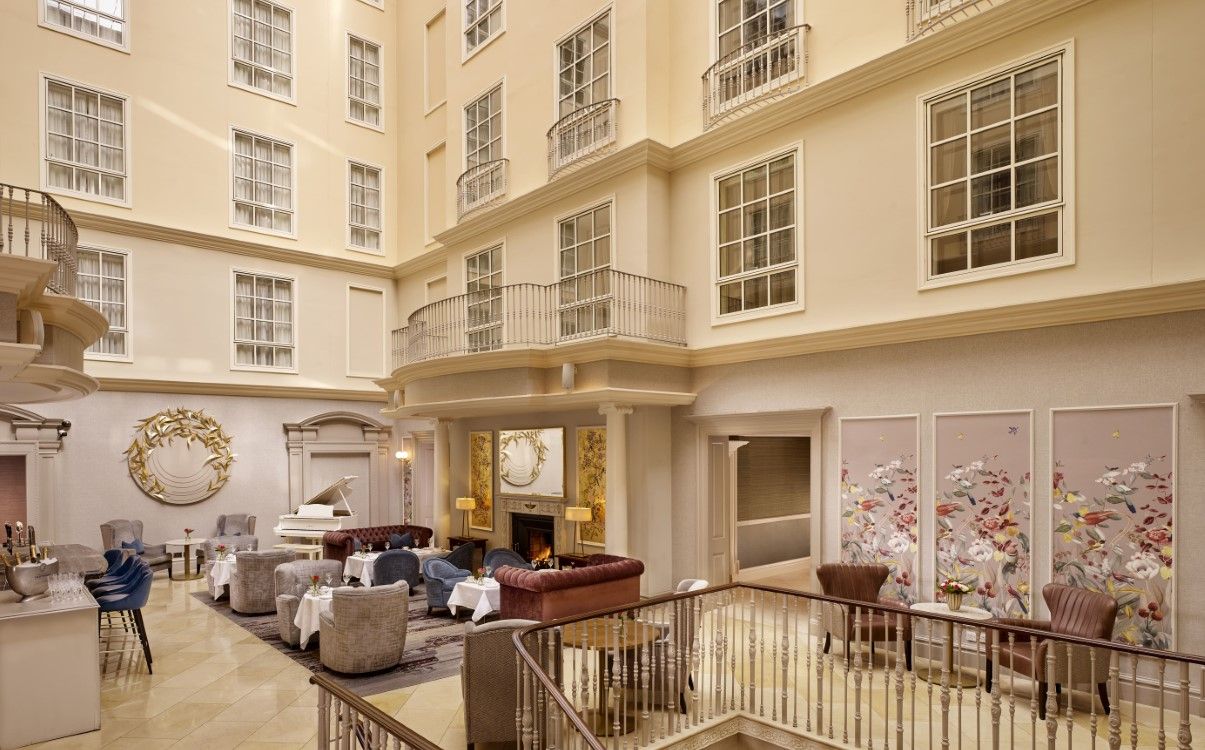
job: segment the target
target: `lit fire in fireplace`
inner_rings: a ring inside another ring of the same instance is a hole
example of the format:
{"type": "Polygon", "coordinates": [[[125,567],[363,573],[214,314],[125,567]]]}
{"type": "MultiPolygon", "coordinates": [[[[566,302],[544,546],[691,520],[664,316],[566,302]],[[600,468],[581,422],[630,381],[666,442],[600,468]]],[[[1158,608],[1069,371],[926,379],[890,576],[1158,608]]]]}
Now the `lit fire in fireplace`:
{"type": "Polygon", "coordinates": [[[529,556],[534,568],[552,567],[552,548],[549,540],[547,536],[541,533],[531,533],[529,537],[529,556]]]}

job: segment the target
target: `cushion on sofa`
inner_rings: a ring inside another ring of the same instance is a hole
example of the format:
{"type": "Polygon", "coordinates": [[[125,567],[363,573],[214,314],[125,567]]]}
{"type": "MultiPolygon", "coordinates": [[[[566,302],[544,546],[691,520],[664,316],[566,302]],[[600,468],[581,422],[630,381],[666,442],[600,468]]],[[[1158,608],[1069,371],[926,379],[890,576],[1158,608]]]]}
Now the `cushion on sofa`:
{"type": "Polygon", "coordinates": [[[402,535],[394,533],[389,536],[389,544],[391,549],[402,549],[405,545],[402,535]]]}
{"type": "Polygon", "coordinates": [[[134,539],[131,541],[122,541],[121,544],[122,549],[133,549],[137,555],[142,555],[145,550],[145,544],[139,539],[134,539]]]}

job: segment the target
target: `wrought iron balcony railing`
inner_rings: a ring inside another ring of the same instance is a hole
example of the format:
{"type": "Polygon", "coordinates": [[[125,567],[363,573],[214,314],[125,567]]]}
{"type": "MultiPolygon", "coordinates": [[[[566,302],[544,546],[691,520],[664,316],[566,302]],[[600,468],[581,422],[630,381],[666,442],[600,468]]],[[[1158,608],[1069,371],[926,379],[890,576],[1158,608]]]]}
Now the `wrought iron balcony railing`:
{"type": "Polygon", "coordinates": [[[55,262],[56,268],[47,284],[49,290],[59,294],[75,296],[78,268],[77,251],[78,233],[74,222],[64,208],[53,198],[42,191],[0,183],[0,253],[38,258],[55,262]]]}
{"type": "Polygon", "coordinates": [[[582,107],[561,118],[547,131],[548,149],[548,168],[550,178],[569,166],[588,162],[590,158],[602,155],[609,146],[615,144],[617,137],[617,123],[616,112],[619,99],[611,98],[582,107]]]}
{"type": "Polygon", "coordinates": [[[907,39],[911,41],[923,35],[939,29],[1008,0],[906,0],[907,30],[907,39]]]}
{"type": "Polygon", "coordinates": [[[407,327],[392,331],[393,368],[429,360],[508,348],[547,347],[588,338],[608,336],[626,337],[671,345],[685,345],[685,288],[678,285],[605,268],[549,285],[526,283],[507,285],[450,297],[424,306],[409,316],[407,327]]]}
{"type": "Polygon", "coordinates": [[[794,92],[804,83],[806,77],[807,57],[806,40],[810,25],[802,24],[764,35],[747,43],[716,61],[702,76],[705,125],[710,127],[736,114],[770,102],[794,92]]]}
{"type": "Polygon", "coordinates": [[[507,192],[508,182],[509,160],[505,158],[482,163],[471,167],[457,178],[457,202],[458,220],[473,211],[491,204],[504,196],[507,192]]]}

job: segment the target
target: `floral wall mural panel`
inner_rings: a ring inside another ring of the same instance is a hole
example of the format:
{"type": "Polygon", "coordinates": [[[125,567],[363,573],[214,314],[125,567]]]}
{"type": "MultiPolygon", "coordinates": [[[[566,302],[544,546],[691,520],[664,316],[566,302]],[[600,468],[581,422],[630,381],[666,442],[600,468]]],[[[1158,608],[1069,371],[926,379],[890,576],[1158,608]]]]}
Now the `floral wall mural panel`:
{"type": "Polygon", "coordinates": [[[564,478],[565,469],[564,446],[564,427],[516,430],[501,430],[498,434],[498,467],[500,492],[507,495],[547,497],[565,497],[564,478]]]}
{"type": "Polygon", "coordinates": [[[1052,411],[1052,564],[1054,581],[1114,595],[1119,605],[1114,637],[1123,642],[1150,648],[1171,649],[1174,644],[1174,592],[1175,446],[1176,414],[1174,404],[1096,409],[1057,409],[1052,411]]]}
{"type": "Polygon", "coordinates": [[[918,531],[917,508],[918,486],[918,416],[912,415],[868,418],[845,418],[840,421],[840,480],[841,498],[840,527],[841,561],[886,564],[892,571],[880,594],[885,598],[908,603],[916,602],[918,531]]]}
{"type": "Polygon", "coordinates": [[[476,508],[470,512],[469,521],[470,528],[488,531],[493,531],[493,497],[494,475],[493,431],[469,432],[469,495],[475,498],[477,502],[476,508]]]}
{"type": "Polygon", "coordinates": [[[605,547],[606,493],[606,427],[578,427],[576,437],[577,493],[577,505],[592,507],[592,517],[590,521],[579,524],[579,532],[582,544],[605,547]]]}
{"type": "Polygon", "coordinates": [[[1031,552],[1032,524],[1032,412],[1026,411],[934,415],[935,523],[936,577],[938,582],[950,578],[968,584],[972,590],[965,600],[998,616],[1023,617],[1030,614],[1032,579],[1031,552]]]}

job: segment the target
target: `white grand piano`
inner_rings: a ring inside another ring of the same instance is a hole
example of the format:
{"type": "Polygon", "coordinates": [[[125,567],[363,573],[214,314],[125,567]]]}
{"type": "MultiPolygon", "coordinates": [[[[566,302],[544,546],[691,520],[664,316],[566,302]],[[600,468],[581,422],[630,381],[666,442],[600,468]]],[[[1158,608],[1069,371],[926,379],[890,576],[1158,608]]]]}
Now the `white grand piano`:
{"type": "Polygon", "coordinates": [[[358,518],[347,502],[347,492],[357,476],[344,476],[308,499],[292,513],[279,516],[278,525],[272,530],[278,535],[282,537],[286,543],[319,544],[325,532],[356,527],[358,518]]]}

